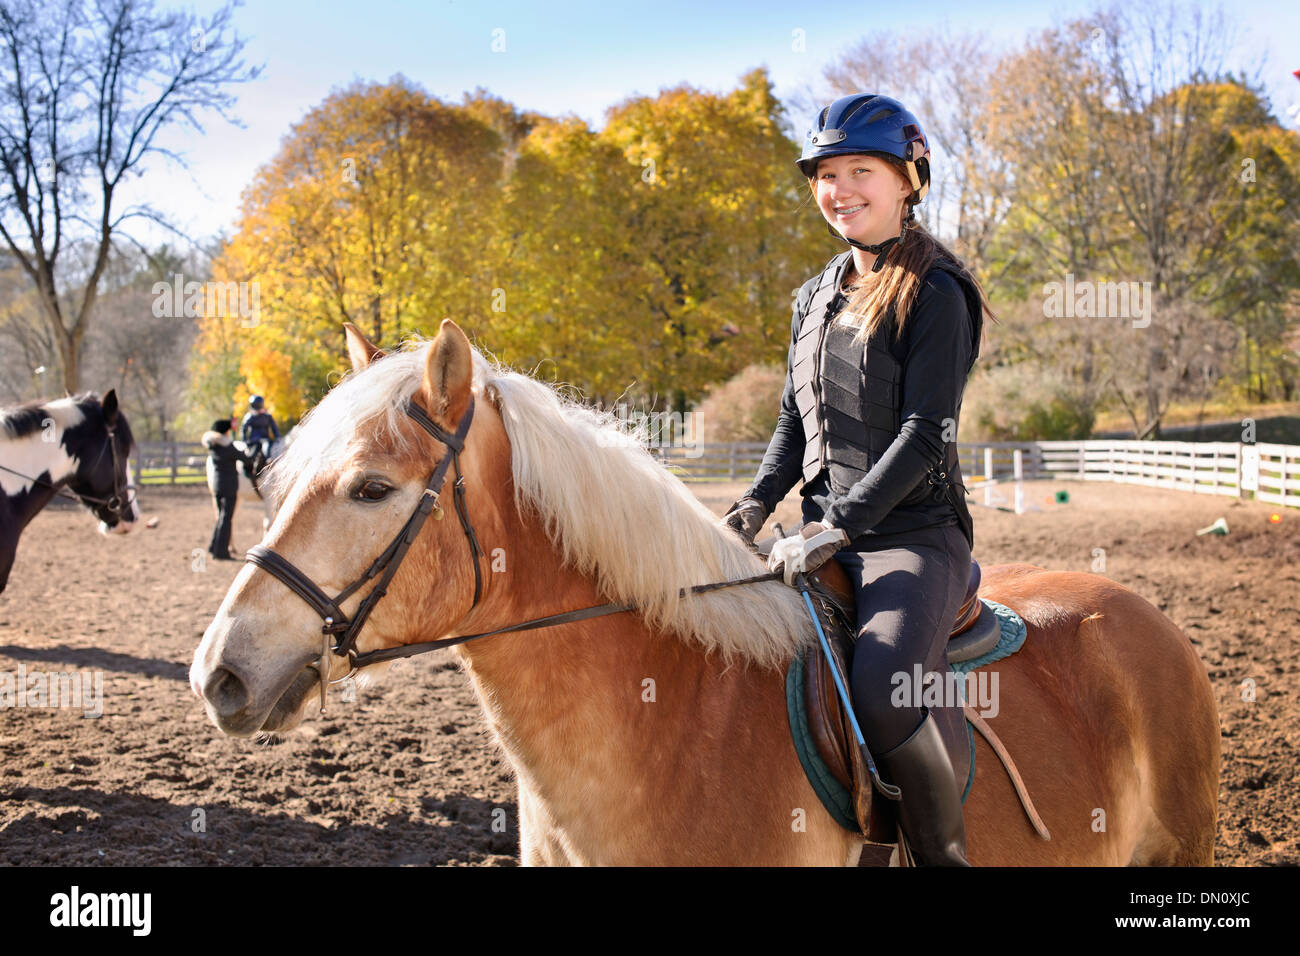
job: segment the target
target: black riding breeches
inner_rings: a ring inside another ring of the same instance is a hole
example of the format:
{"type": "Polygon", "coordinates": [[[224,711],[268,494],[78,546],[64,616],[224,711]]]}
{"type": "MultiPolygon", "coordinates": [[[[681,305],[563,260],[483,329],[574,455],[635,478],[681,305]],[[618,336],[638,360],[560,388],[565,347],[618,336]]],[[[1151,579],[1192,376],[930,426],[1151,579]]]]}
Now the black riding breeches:
{"type": "Polygon", "coordinates": [[[219,557],[226,557],[230,552],[230,543],[232,532],[233,516],[237,502],[237,491],[214,495],[218,515],[217,520],[208,549],[209,553],[219,557]]]}
{"type": "Polygon", "coordinates": [[[871,753],[881,755],[904,741],[919,725],[925,712],[919,703],[923,690],[914,686],[919,663],[922,675],[937,674],[941,682],[947,666],[946,644],[968,585],[971,551],[960,529],[956,524],[901,533],[860,538],[852,550],[842,550],[834,556],[847,573],[857,601],[857,633],[851,675],[854,710],[871,753]]]}

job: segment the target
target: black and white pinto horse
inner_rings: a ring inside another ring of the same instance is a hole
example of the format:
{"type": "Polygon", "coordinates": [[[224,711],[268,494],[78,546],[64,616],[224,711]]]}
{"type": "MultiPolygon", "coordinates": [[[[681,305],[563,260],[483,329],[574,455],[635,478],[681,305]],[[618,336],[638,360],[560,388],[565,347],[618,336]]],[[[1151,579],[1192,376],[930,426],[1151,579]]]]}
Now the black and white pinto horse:
{"type": "Polygon", "coordinates": [[[77,498],[97,516],[101,533],[126,533],[139,518],[129,460],[134,441],[125,415],[119,408],[115,391],[111,390],[101,400],[94,392],[0,410],[0,593],[4,590],[15,559],[19,537],[26,525],[57,495],[77,498]]]}

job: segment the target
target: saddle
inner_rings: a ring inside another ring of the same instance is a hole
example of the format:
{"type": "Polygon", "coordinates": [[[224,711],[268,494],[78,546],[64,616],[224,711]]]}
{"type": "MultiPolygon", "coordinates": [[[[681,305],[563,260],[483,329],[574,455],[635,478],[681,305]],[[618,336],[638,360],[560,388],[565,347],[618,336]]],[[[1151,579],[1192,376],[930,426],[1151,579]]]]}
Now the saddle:
{"type": "MultiPolygon", "coordinates": [[[[856,742],[851,723],[837,692],[830,665],[820,647],[809,652],[803,670],[803,695],[809,735],[824,765],[850,796],[859,831],[868,844],[886,845],[898,843],[896,804],[885,798],[872,799],[870,774],[856,742]]],[[[808,577],[828,644],[842,676],[850,675],[856,628],[856,601],[846,573],[838,562],[832,559],[808,577]]],[[[949,664],[972,660],[991,651],[1000,642],[1001,626],[994,612],[977,597],[981,576],[979,564],[972,558],[965,596],[950,634],[947,653],[949,664]]],[[[1010,758],[982,719],[968,707],[964,712],[948,707],[933,711],[954,767],[954,786],[966,793],[973,770],[973,740],[966,726],[968,719],[989,741],[1008,770],[1032,820],[1036,817],[1010,758]]],[[[754,543],[760,555],[769,555],[775,537],[754,543]]]]}

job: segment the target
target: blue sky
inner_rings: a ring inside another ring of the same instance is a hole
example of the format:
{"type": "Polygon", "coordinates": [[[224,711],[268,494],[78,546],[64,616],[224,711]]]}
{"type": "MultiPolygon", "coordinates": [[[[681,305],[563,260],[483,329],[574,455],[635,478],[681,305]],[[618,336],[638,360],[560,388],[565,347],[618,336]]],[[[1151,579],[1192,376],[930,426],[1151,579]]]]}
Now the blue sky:
{"type": "MultiPolygon", "coordinates": [[[[459,102],[463,93],[480,85],[515,105],[553,115],[574,113],[599,128],[605,108],[624,98],[686,83],[705,89],[726,90],[754,66],[766,65],[780,97],[818,85],[824,68],[866,32],[947,26],[956,31],[985,31],[994,43],[1010,44],[1061,19],[1093,10],[1094,2],[967,2],[804,4],[767,0],[599,2],[490,3],[455,0],[253,0],[235,11],[236,30],[248,39],[247,61],[266,65],[262,78],[242,89],[236,113],[246,125],[236,129],[215,116],[205,119],[206,135],[175,129],[164,142],[188,156],[190,174],[156,162],[132,191],[143,192],[193,238],[233,229],[241,193],[259,166],[272,158],[289,127],[336,88],[358,79],[385,81],[399,72],[444,101],[459,102]],[[791,49],[794,30],[804,30],[805,51],[791,49]],[[504,30],[504,52],[491,50],[496,29],[504,30]]],[[[1300,48],[1288,40],[1300,36],[1300,4],[1240,0],[1229,8],[1244,51],[1269,56],[1267,83],[1277,113],[1300,103],[1300,85],[1289,73],[1300,66],[1300,48]]],[[[218,1],[192,4],[201,15],[219,8],[218,1]]],[[[147,242],[163,236],[136,231],[147,242]]]]}

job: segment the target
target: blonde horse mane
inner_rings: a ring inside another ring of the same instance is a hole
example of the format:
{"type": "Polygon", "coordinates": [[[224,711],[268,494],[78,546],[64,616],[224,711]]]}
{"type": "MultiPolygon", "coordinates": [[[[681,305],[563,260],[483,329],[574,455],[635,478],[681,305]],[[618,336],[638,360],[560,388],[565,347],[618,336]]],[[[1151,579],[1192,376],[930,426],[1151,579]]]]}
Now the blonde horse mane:
{"type": "MultiPolygon", "coordinates": [[[[812,639],[811,623],[799,595],[780,582],[765,582],[681,598],[679,590],[693,585],[737,579],[763,573],[767,568],[688,489],[652,457],[635,434],[626,433],[613,416],[565,398],[553,387],[489,361],[473,347],[473,390],[480,400],[486,395],[501,415],[510,444],[516,508],[537,515],[565,565],[593,577],[601,594],[613,602],[638,604],[649,627],[674,633],[709,651],[720,651],[728,664],[737,658],[767,667],[781,666],[812,639]]],[[[298,438],[271,470],[272,493],[281,498],[299,475],[344,459],[356,436],[378,431],[398,450],[410,450],[404,405],[421,386],[430,341],[415,341],[343,379],[303,421],[298,438]]]]}

